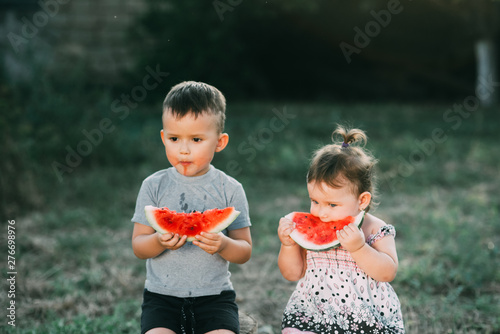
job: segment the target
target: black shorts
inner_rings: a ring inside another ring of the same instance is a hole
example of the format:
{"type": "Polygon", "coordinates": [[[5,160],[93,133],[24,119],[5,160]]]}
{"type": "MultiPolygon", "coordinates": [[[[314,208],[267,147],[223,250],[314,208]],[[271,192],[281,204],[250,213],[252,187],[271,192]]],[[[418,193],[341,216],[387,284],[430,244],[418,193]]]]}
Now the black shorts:
{"type": "Polygon", "coordinates": [[[213,330],[224,329],[239,333],[239,323],[238,308],[235,302],[235,292],[232,290],[224,291],[219,295],[198,297],[180,298],[149,292],[145,288],[143,298],[141,324],[141,333],[143,334],[154,328],[167,328],[179,334],[185,333],[192,334],[206,333],[213,330]]]}

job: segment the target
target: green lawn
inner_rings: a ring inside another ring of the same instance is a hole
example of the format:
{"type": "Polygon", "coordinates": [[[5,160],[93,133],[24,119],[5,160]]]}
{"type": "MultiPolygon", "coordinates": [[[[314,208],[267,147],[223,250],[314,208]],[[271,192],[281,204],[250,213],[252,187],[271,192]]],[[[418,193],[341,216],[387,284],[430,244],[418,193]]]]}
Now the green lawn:
{"type": "MultiPolygon", "coordinates": [[[[493,110],[476,110],[466,116],[451,112],[452,105],[372,104],[305,104],[281,102],[263,103],[229,104],[226,130],[230,136],[229,146],[215,157],[214,164],[238,179],[246,189],[251,211],[254,250],[252,260],[243,266],[231,265],[240,308],[257,318],[261,327],[271,328],[278,334],[282,311],[294,286],[280,276],[276,263],[279,246],[276,230],[279,218],[289,212],[308,209],[305,176],[309,158],[313,150],[330,141],[330,136],[337,122],[348,122],[365,130],[369,137],[367,146],[379,160],[379,205],[374,213],[396,227],[400,267],[393,285],[401,300],[407,333],[500,333],[500,176],[498,147],[500,114],[493,110]]],[[[130,221],[141,181],[156,170],[169,167],[159,137],[160,123],[159,112],[139,109],[123,122],[111,117],[116,129],[104,137],[71,173],[64,173],[61,183],[51,164],[55,160],[64,163],[67,145],[75,147],[82,139],[83,124],[87,130],[97,127],[103,116],[97,112],[86,123],[76,123],[66,136],[52,136],[52,142],[43,147],[50,153],[47,158],[29,142],[17,143],[19,149],[27,147],[27,153],[16,157],[30,164],[24,171],[22,182],[9,182],[13,187],[23,185],[8,219],[16,221],[16,328],[7,325],[7,318],[3,315],[0,330],[21,333],[137,333],[139,328],[141,295],[145,273],[144,262],[134,257],[130,244],[132,225],[130,221]],[[31,210],[21,212],[25,200],[31,210]]],[[[9,301],[3,292],[0,297],[4,313],[9,301]]]]}

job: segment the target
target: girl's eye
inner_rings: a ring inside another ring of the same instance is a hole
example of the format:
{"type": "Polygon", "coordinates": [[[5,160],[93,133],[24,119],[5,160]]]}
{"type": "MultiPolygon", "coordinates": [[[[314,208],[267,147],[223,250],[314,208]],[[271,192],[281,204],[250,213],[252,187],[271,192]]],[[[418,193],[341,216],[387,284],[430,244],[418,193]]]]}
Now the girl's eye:
{"type": "Polygon", "coordinates": [[[330,203],[329,206],[331,207],[335,207],[338,205],[330,203]]]}
{"type": "Polygon", "coordinates": [[[318,202],[314,200],[312,200],[310,201],[314,204],[318,204],[318,202]]]}

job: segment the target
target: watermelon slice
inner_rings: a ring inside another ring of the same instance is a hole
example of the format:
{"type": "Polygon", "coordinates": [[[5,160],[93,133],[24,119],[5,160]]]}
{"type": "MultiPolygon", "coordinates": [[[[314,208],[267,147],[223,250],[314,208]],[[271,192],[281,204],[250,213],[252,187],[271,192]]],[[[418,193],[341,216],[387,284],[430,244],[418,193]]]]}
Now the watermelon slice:
{"type": "Polygon", "coordinates": [[[285,217],[295,222],[295,229],[291,232],[290,236],[297,244],[306,249],[316,251],[322,251],[331,249],[340,246],[340,242],[337,240],[336,231],[341,230],[347,225],[354,222],[359,228],[363,222],[364,216],[364,211],[362,211],[355,217],[349,216],[341,220],[326,222],[321,221],[319,218],[309,213],[299,212],[292,212],[285,217]]]}
{"type": "Polygon", "coordinates": [[[167,208],[159,208],[149,205],[144,208],[147,220],[156,231],[162,234],[169,232],[188,236],[187,241],[191,241],[195,240],[195,236],[203,232],[217,233],[228,227],[236,218],[241,213],[233,207],[229,207],[224,209],[211,209],[203,212],[179,213],[172,211],[167,208]]]}

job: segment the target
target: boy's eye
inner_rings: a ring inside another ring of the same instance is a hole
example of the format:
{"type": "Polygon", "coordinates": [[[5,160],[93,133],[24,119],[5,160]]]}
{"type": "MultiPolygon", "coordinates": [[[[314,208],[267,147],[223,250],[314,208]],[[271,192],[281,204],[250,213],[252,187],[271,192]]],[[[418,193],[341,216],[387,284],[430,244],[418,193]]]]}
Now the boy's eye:
{"type": "Polygon", "coordinates": [[[314,200],[312,200],[310,201],[314,204],[318,204],[318,202],[314,200]]]}
{"type": "Polygon", "coordinates": [[[200,142],[203,140],[200,138],[193,138],[193,141],[196,142],[200,142]]]}
{"type": "Polygon", "coordinates": [[[328,205],[331,207],[335,207],[338,205],[331,203],[328,205]]]}
{"type": "Polygon", "coordinates": [[[176,137],[170,137],[169,139],[174,142],[175,142],[179,139],[176,137]]]}

